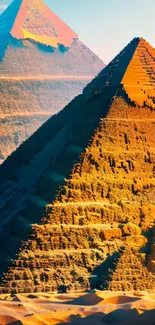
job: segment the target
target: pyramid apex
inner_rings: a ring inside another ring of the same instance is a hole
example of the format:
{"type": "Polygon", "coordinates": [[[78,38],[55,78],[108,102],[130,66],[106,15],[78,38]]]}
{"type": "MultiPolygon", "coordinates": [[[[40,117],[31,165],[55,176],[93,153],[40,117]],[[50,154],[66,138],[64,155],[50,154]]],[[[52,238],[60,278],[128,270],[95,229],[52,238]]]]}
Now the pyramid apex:
{"type": "Polygon", "coordinates": [[[50,46],[56,48],[60,45],[62,45],[66,47],[70,47],[74,39],[78,39],[78,35],[68,26],[49,8],[46,5],[42,0],[14,0],[5,11],[1,14],[0,19],[0,35],[4,35],[9,34],[17,39],[28,39],[44,45],[50,46]]]}
{"type": "Polygon", "coordinates": [[[140,43],[149,43],[142,37],[134,37],[129,44],[132,43],[137,43],[137,45],[140,43]]]}
{"type": "Polygon", "coordinates": [[[133,40],[137,41],[139,45],[143,43],[144,44],[149,44],[147,45],[151,46],[145,38],[141,37],[137,37],[133,39],[133,40]]]}
{"type": "Polygon", "coordinates": [[[84,93],[88,99],[93,98],[97,88],[100,93],[106,87],[114,87],[117,89],[123,86],[127,94],[131,101],[136,103],[141,106],[145,102],[154,107],[154,103],[152,103],[151,96],[151,91],[153,91],[154,83],[153,85],[154,76],[154,72],[150,69],[150,65],[154,63],[155,54],[155,50],[144,38],[140,37],[135,37],[126,46],[99,74],[90,84],[88,84],[84,90],[84,93]],[[143,87],[146,90],[143,93],[143,87]],[[148,73],[148,69],[151,71],[148,73]]]}

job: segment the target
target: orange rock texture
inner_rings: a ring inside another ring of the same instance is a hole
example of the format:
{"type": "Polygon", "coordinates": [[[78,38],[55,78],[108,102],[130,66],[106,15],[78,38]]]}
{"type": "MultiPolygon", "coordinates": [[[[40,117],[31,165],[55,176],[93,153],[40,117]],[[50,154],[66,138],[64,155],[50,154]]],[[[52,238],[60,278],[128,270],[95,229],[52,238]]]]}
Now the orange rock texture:
{"type": "Polygon", "coordinates": [[[14,0],[10,6],[4,12],[0,17],[0,163],[2,163],[13,151],[51,116],[59,111],[69,102],[82,91],[84,87],[104,66],[101,60],[90,51],[83,43],[79,41],[78,36],[64,23],[40,0],[14,0]]]}
{"type": "Polygon", "coordinates": [[[155,229],[153,233],[153,238],[151,242],[151,253],[149,257],[149,261],[148,266],[150,271],[154,274],[155,274],[155,229]]]}
{"type": "MultiPolygon", "coordinates": [[[[140,77],[132,81],[129,72],[131,63],[133,73],[141,75],[141,70],[137,62],[148,53],[153,55],[154,51],[143,39],[136,38],[84,89],[83,94],[77,98],[60,113],[54,117],[22,146],[0,167],[0,178],[3,184],[0,190],[3,191],[1,206],[1,216],[3,231],[1,238],[5,266],[10,255],[14,254],[21,236],[26,236],[33,220],[34,225],[28,240],[22,243],[19,253],[8,270],[4,275],[1,288],[1,292],[23,292],[65,290],[83,290],[91,288],[98,288],[114,290],[146,290],[155,291],[154,258],[155,198],[155,142],[154,138],[155,126],[155,114],[153,97],[149,99],[149,105],[139,96],[133,98],[130,86],[135,87],[138,92],[141,85],[140,77]],[[43,206],[51,198],[52,204],[47,204],[42,219],[42,224],[38,224],[39,207],[43,206]],[[53,124],[56,125],[59,147],[57,147],[57,137],[47,132],[53,124]],[[73,107],[75,115],[65,124],[65,118],[69,117],[73,107]],[[55,143],[55,153],[49,157],[49,151],[55,143]],[[3,240],[9,238],[12,243],[12,248],[3,240]],[[29,156],[25,159],[24,154],[25,150],[29,156]],[[37,178],[33,183],[34,171],[37,178]],[[70,177],[67,175],[71,167],[70,177]],[[21,231],[17,228],[19,223],[21,231]]],[[[154,63],[147,61],[143,68],[150,81],[146,82],[144,91],[153,91],[154,84],[149,72],[154,63]]]]}

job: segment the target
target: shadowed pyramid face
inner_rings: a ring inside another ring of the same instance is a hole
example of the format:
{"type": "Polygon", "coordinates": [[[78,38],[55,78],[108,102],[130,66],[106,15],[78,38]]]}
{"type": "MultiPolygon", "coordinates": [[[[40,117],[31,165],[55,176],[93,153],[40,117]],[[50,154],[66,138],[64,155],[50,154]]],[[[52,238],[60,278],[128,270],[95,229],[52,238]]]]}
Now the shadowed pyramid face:
{"type": "Polygon", "coordinates": [[[154,51],[143,39],[134,39],[84,90],[83,95],[77,97],[60,113],[47,122],[43,127],[14,153],[0,168],[0,178],[2,183],[1,192],[1,241],[3,264],[7,265],[9,259],[16,251],[20,241],[29,232],[30,224],[35,223],[32,234],[22,246],[16,260],[4,278],[2,290],[10,292],[35,291],[50,291],[58,289],[63,283],[70,289],[101,288],[115,290],[155,290],[154,263],[155,194],[155,154],[154,150],[155,114],[153,97],[148,105],[146,101],[148,94],[153,93],[154,81],[150,72],[154,67],[154,60],[150,61],[150,57],[154,51]],[[53,204],[47,204],[42,219],[42,224],[38,226],[39,217],[47,201],[53,204]],[[132,71],[134,78],[131,78],[130,71],[132,71]],[[140,95],[132,97],[136,92],[140,95]]]}

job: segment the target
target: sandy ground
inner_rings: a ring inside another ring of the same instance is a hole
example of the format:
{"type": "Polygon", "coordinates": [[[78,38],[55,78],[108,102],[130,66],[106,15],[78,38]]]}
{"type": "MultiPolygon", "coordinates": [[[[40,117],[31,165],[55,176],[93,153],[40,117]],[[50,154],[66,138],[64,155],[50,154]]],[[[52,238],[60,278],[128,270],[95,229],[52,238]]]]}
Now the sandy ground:
{"type": "Polygon", "coordinates": [[[21,294],[11,297],[8,295],[0,295],[0,325],[21,325],[19,324],[28,325],[46,325],[65,324],[67,323],[75,325],[102,325],[106,324],[137,325],[155,325],[155,294],[139,293],[118,293],[95,291],[96,292],[77,294],[78,293],[68,294],[47,294],[43,293],[30,295],[26,294],[21,294]]]}

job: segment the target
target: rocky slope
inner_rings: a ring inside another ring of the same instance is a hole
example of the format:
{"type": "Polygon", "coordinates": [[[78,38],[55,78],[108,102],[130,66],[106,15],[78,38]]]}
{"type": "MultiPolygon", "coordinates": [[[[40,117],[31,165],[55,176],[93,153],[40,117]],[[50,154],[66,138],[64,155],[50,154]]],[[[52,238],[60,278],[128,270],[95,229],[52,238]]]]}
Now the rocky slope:
{"type": "Polygon", "coordinates": [[[9,258],[13,256],[19,247],[21,239],[25,239],[33,222],[33,230],[27,241],[22,244],[19,254],[4,277],[1,290],[8,292],[22,292],[59,290],[64,286],[69,290],[79,290],[93,288],[98,288],[114,290],[155,290],[155,277],[149,262],[154,263],[153,236],[153,230],[155,226],[155,206],[154,202],[155,190],[154,165],[155,161],[154,140],[155,115],[153,94],[154,84],[149,71],[154,68],[155,56],[153,63],[148,54],[152,55],[154,50],[142,39],[134,39],[99,75],[96,79],[85,88],[83,94],[70,103],[62,112],[52,118],[33,136],[14,153],[0,168],[1,190],[1,226],[3,230],[1,234],[1,258],[3,258],[3,271],[9,263],[9,258]],[[133,74],[141,76],[143,67],[147,81],[138,77],[132,80],[132,87],[138,91],[143,88],[141,95],[133,98],[131,88],[131,80],[129,72],[132,63],[133,74]],[[53,200],[53,203],[46,206],[41,225],[37,224],[41,213],[46,203],[53,200]],[[142,59],[142,68],[137,62],[142,59]],[[148,97],[150,103],[145,103],[148,97]]]}
{"type": "Polygon", "coordinates": [[[78,39],[78,35],[75,33],[64,23],[40,0],[14,0],[11,4],[0,17],[0,92],[1,96],[0,115],[0,163],[2,163],[13,151],[51,116],[59,111],[77,95],[81,92],[84,87],[104,66],[103,62],[96,56],[78,39]]]}

